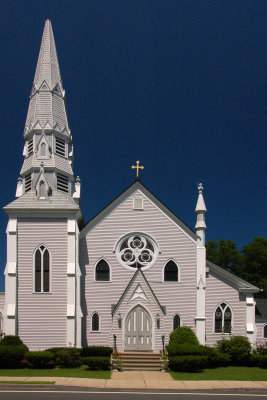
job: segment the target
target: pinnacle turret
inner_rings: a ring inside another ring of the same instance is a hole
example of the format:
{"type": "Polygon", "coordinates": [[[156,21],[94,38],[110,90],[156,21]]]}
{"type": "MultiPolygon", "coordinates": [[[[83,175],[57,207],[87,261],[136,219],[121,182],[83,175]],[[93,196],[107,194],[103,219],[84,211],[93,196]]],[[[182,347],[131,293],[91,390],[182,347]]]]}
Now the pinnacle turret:
{"type": "Polygon", "coordinates": [[[198,186],[198,198],[195,210],[196,216],[197,214],[197,221],[195,227],[196,231],[205,231],[206,227],[205,218],[205,214],[207,210],[203,196],[203,186],[201,182],[198,186]]]}
{"type": "Polygon", "coordinates": [[[52,27],[50,20],[46,20],[36,69],[33,85],[30,96],[30,102],[26,121],[24,134],[27,135],[34,129],[53,129],[66,135],[70,134],[65,106],[65,93],[62,84],[56,49],[52,27]]]}

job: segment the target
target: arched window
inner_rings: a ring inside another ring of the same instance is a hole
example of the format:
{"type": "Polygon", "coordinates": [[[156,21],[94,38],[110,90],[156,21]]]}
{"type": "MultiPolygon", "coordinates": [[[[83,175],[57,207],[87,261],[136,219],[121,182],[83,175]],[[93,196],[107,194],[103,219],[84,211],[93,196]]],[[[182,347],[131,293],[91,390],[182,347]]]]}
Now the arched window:
{"type": "Polygon", "coordinates": [[[35,281],[34,285],[35,289],[35,292],[49,292],[50,288],[50,255],[48,249],[43,245],[41,245],[35,252],[34,259],[34,263],[35,281]]]}
{"type": "Polygon", "coordinates": [[[91,321],[91,327],[92,331],[99,331],[99,315],[96,313],[95,312],[92,316],[91,321]]]}
{"type": "Polygon", "coordinates": [[[180,327],[180,316],[176,314],[173,319],[173,330],[179,327],[180,327]]]}
{"type": "Polygon", "coordinates": [[[40,148],[40,153],[41,157],[45,157],[46,155],[47,146],[45,142],[42,142],[40,148]]]}
{"type": "Polygon", "coordinates": [[[225,303],[221,303],[217,308],[215,312],[215,324],[214,329],[215,333],[231,333],[232,321],[232,313],[230,307],[225,303]]]}
{"type": "Polygon", "coordinates": [[[98,281],[109,281],[110,279],[110,269],[108,264],[105,260],[101,259],[97,264],[95,270],[95,280],[98,281]]]}
{"type": "Polygon", "coordinates": [[[263,331],[264,335],[264,336],[262,337],[267,338],[267,323],[264,327],[264,333],[263,331]]]}
{"type": "Polygon", "coordinates": [[[172,260],[171,260],[165,265],[164,272],[164,281],[178,281],[178,267],[176,263],[172,260]]]}

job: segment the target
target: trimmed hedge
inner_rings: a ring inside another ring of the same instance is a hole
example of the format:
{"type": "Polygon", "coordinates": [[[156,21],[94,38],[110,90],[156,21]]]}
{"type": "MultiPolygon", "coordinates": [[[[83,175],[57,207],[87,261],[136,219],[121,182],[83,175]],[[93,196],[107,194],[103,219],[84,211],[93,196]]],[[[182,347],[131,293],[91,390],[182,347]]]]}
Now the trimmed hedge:
{"type": "Polygon", "coordinates": [[[4,344],[4,346],[8,345],[13,346],[22,346],[22,345],[26,347],[22,341],[19,336],[15,335],[7,335],[0,341],[0,345],[3,346],[4,344]]]}
{"type": "Polygon", "coordinates": [[[250,366],[258,367],[266,369],[267,367],[267,354],[252,354],[250,361],[250,366]]]}
{"type": "Polygon", "coordinates": [[[30,351],[25,353],[25,358],[28,362],[30,367],[38,369],[55,368],[54,355],[53,353],[46,350],[42,351],[30,351]]]}
{"type": "Polygon", "coordinates": [[[215,368],[221,366],[225,366],[230,364],[230,355],[226,354],[219,353],[216,349],[211,347],[199,345],[191,345],[185,344],[183,345],[172,344],[165,346],[168,352],[169,358],[177,357],[177,356],[181,357],[186,356],[202,356],[206,357],[206,363],[205,368],[215,368]]]}
{"type": "Polygon", "coordinates": [[[81,366],[82,363],[81,354],[80,350],[75,348],[66,348],[60,350],[56,352],[56,364],[61,367],[64,368],[73,368],[81,366]]]}
{"type": "Polygon", "coordinates": [[[184,344],[199,345],[199,342],[195,334],[190,327],[179,327],[170,333],[170,339],[169,344],[184,344]]]}
{"type": "Polygon", "coordinates": [[[185,356],[173,356],[169,357],[169,367],[172,371],[187,372],[198,372],[205,368],[207,368],[209,363],[208,358],[207,356],[193,355],[187,355],[185,356]]]}
{"type": "Polygon", "coordinates": [[[170,356],[191,355],[212,355],[216,353],[216,349],[200,345],[180,344],[170,344],[166,346],[167,351],[170,356]]]}
{"type": "Polygon", "coordinates": [[[15,346],[11,345],[1,345],[0,348],[0,368],[2,369],[17,368],[21,368],[22,366],[21,362],[24,358],[24,355],[28,348],[24,345],[15,346]]]}
{"type": "Polygon", "coordinates": [[[108,357],[103,357],[97,356],[99,357],[84,357],[82,360],[84,365],[85,364],[91,370],[107,370],[111,369],[110,358],[108,357]]]}
{"type": "Polygon", "coordinates": [[[113,350],[111,347],[101,346],[85,346],[87,347],[83,347],[81,351],[81,356],[84,357],[97,357],[99,356],[104,357],[108,357],[112,354],[113,350]]]}

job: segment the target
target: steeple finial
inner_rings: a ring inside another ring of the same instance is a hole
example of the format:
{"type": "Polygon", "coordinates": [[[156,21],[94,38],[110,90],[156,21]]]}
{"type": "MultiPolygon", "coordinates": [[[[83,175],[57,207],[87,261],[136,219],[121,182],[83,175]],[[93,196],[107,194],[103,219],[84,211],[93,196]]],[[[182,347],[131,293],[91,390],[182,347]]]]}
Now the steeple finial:
{"type": "Polygon", "coordinates": [[[51,21],[48,18],[45,23],[39,55],[32,89],[30,96],[30,102],[25,127],[25,135],[33,129],[53,129],[69,135],[70,133],[65,107],[65,92],[63,88],[61,78],[51,21]]]}
{"type": "Polygon", "coordinates": [[[205,213],[207,211],[203,196],[203,187],[202,183],[199,183],[198,186],[198,199],[195,211],[196,213],[201,211],[205,213]]]}
{"type": "Polygon", "coordinates": [[[195,227],[196,231],[200,230],[204,230],[206,229],[205,216],[206,211],[207,211],[205,203],[203,196],[203,186],[201,182],[198,186],[198,198],[195,210],[195,212],[197,215],[197,221],[195,227]]]}

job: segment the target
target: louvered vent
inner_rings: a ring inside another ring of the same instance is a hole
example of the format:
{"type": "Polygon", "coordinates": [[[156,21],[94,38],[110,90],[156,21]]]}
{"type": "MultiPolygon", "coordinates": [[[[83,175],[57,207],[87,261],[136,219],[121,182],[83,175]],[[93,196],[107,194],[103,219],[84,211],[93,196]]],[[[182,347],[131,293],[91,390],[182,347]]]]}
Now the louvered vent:
{"type": "Polygon", "coordinates": [[[56,154],[58,154],[62,156],[65,156],[65,141],[58,138],[56,138],[56,154]]]}
{"type": "Polygon", "coordinates": [[[65,192],[68,193],[69,191],[68,178],[66,176],[59,174],[57,174],[57,189],[65,192]]]}
{"type": "Polygon", "coordinates": [[[28,156],[32,154],[33,152],[33,138],[31,138],[28,142],[28,156]]]}
{"type": "Polygon", "coordinates": [[[25,176],[25,192],[29,191],[30,189],[31,191],[31,174],[29,174],[25,176]]]}

